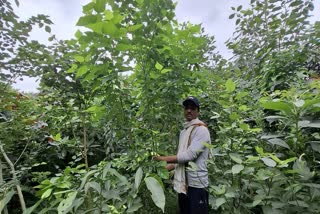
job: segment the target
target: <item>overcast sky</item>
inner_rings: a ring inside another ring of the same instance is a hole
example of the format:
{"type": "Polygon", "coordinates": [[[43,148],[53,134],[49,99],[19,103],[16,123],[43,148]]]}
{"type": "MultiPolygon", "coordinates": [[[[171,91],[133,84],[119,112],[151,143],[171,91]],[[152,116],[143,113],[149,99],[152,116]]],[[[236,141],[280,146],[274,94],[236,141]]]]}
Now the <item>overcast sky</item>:
{"type": "MultiPolygon", "coordinates": [[[[231,6],[248,5],[249,0],[179,0],[176,10],[176,15],[179,21],[189,21],[196,24],[202,23],[207,33],[215,36],[217,49],[220,53],[226,57],[230,56],[224,44],[227,39],[230,38],[234,30],[234,20],[229,20],[228,16],[232,13],[231,6]]],[[[75,25],[80,16],[82,16],[82,6],[91,1],[92,0],[21,0],[20,5],[16,10],[17,15],[24,20],[33,15],[40,14],[45,14],[50,16],[50,18],[54,23],[52,26],[52,33],[55,34],[58,39],[69,39],[73,37],[76,30],[77,30],[75,25]]],[[[34,79],[26,79],[22,82],[18,82],[14,87],[22,90],[35,92],[38,85],[34,79]]],[[[31,35],[31,39],[38,40],[43,43],[47,43],[48,34],[43,31],[45,30],[34,29],[31,35]]],[[[315,0],[315,9],[313,12],[313,20],[320,20],[320,0],[315,0]]]]}

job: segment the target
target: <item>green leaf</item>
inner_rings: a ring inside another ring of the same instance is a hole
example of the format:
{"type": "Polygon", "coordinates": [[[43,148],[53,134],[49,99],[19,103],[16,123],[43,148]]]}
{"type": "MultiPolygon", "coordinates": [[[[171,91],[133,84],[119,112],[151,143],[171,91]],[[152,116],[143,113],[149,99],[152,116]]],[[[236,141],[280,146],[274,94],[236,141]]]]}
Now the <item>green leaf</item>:
{"type": "Polygon", "coordinates": [[[84,178],[81,179],[81,181],[82,181],[80,186],[79,189],[80,190],[84,187],[87,181],[87,179],[88,179],[95,174],[98,170],[92,170],[88,172],[87,173],[84,178]]]}
{"type": "Polygon", "coordinates": [[[215,201],[215,206],[218,208],[225,203],[226,203],[226,199],[224,198],[217,198],[215,201]]]}
{"type": "Polygon", "coordinates": [[[278,101],[270,101],[268,102],[262,103],[262,106],[267,109],[275,110],[279,110],[284,112],[288,115],[291,115],[292,113],[292,106],[291,106],[288,104],[284,102],[278,101]]]}
{"type": "Polygon", "coordinates": [[[117,43],[116,50],[121,51],[126,51],[131,49],[133,47],[131,45],[127,44],[119,43],[118,45],[117,43]]]}
{"type": "Polygon", "coordinates": [[[84,65],[80,67],[77,72],[76,77],[80,77],[87,73],[88,69],[88,66],[84,65]]]}
{"type": "Polygon", "coordinates": [[[304,100],[296,100],[298,101],[294,102],[294,105],[299,108],[303,106],[305,104],[304,100]]]}
{"type": "Polygon", "coordinates": [[[311,100],[306,100],[303,106],[302,105],[302,109],[306,109],[313,106],[314,105],[318,103],[320,103],[320,99],[313,99],[311,100]]]}
{"type": "Polygon", "coordinates": [[[161,74],[164,74],[173,70],[169,69],[162,69],[161,72],[161,74]]]}
{"type": "Polygon", "coordinates": [[[287,202],[288,204],[300,207],[303,207],[308,208],[309,206],[305,201],[299,200],[294,200],[296,201],[291,201],[287,202]]]}
{"type": "Polygon", "coordinates": [[[103,24],[105,23],[101,22],[99,22],[85,26],[88,28],[92,30],[97,33],[99,33],[99,34],[103,32],[103,24]]]}
{"type": "MultiPolygon", "coordinates": [[[[34,213],[34,211],[43,201],[43,199],[41,199],[35,203],[32,207],[27,208],[25,212],[22,213],[24,214],[29,214],[34,213]]],[[[1,210],[0,212],[1,214],[1,210]]]]}
{"type": "Polygon", "coordinates": [[[53,190],[51,187],[50,189],[48,189],[41,195],[41,199],[43,199],[48,198],[51,194],[53,190]]]}
{"type": "Polygon", "coordinates": [[[77,195],[77,191],[75,191],[73,192],[68,194],[67,198],[61,201],[59,204],[58,209],[57,207],[58,214],[62,214],[67,213],[72,209],[73,205],[73,203],[77,195]]]}
{"type": "Polygon", "coordinates": [[[263,157],[265,158],[262,158],[262,160],[264,163],[266,165],[270,167],[275,167],[276,166],[276,162],[273,160],[267,157],[263,157]]]}
{"type": "Polygon", "coordinates": [[[256,200],[252,203],[252,207],[254,207],[261,203],[262,201],[263,200],[260,199],[256,200]]]}
{"type": "Polygon", "coordinates": [[[50,26],[45,26],[45,31],[49,33],[51,33],[51,29],[50,26]]]}
{"type": "Polygon", "coordinates": [[[229,155],[232,160],[239,164],[243,163],[242,162],[242,160],[239,154],[231,153],[229,155]]]}
{"type": "Polygon", "coordinates": [[[306,161],[303,161],[299,159],[298,160],[297,159],[293,165],[293,170],[298,173],[299,173],[303,181],[304,180],[308,180],[313,177],[313,173],[311,172],[309,167],[308,166],[306,161]]]}
{"type": "Polygon", "coordinates": [[[55,35],[53,35],[49,37],[48,40],[49,41],[53,41],[55,39],[55,35]]]}
{"type": "Polygon", "coordinates": [[[116,34],[115,33],[119,30],[118,29],[115,24],[114,24],[111,22],[104,22],[102,26],[102,32],[112,36],[116,34]]]}
{"type": "Polygon", "coordinates": [[[92,106],[87,109],[86,108],[86,112],[94,113],[98,113],[105,110],[105,107],[104,106],[94,105],[92,106]]]}
{"type": "Polygon", "coordinates": [[[313,150],[320,153],[320,141],[311,141],[306,143],[310,143],[311,146],[313,150]]]}
{"type": "Polygon", "coordinates": [[[92,181],[87,183],[86,182],[85,189],[85,194],[87,194],[89,189],[90,188],[94,189],[99,195],[101,192],[101,185],[98,183],[94,181],[92,181]]]}
{"type": "Polygon", "coordinates": [[[140,185],[143,175],[143,172],[142,167],[139,167],[137,171],[136,170],[135,179],[135,188],[138,189],[140,185]]]}
{"type": "Polygon", "coordinates": [[[225,185],[213,186],[215,185],[211,186],[210,185],[210,189],[211,187],[215,195],[219,195],[217,196],[225,194],[226,190],[225,185]]]}
{"type": "Polygon", "coordinates": [[[82,32],[79,30],[77,30],[75,34],[75,36],[78,40],[82,35],[82,32]]]}
{"type": "Polygon", "coordinates": [[[157,62],[155,66],[156,69],[158,70],[162,70],[163,68],[163,66],[159,63],[157,62]]]}
{"type": "Polygon", "coordinates": [[[1,199],[0,204],[0,212],[1,214],[4,208],[11,199],[15,193],[15,191],[13,190],[11,190],[4,195],[4,198],[1,199]]]}
{"type": "Polygon", "coordinates": [[[151,193],[151,195],[152,199],[156,206],[160,208],[163,212],[164,214],[165,198],[165,197],[163,189],[160,183],[153,177],[148,177],[144,179],[144,180],[148,189],[151,193]]]}
{"type": "Polygon", "coordinates": [[[240,164],[236,164],[238,165],[234,165],[232,168],[232,173],[235,174],[239,174],[244,168],[244,166],[240,164]]]}
{"type": "Polygon", "coordinates": [[[141,5],[143,4],[144,0],[137,0],[138,4],[141,5]]]}
{"type": "Polygon", "coordinates": [[[106,20],[110,21],[114,16],[113,17],[113,12],[109,10],[107,10],[104,12],[106,19],[106,20]]]}
{"type": "Polygon", "coordinates": [[[90,11],[94,8],[95,4],[95,2],[91,2],[87,4],[82,7],[82,9],[83,13],[87,14],[91,12],[90,11]]]}
{"type": "Polygon", "coordinates": [[[236,86],[234,82],[230,79],[229,78],[226,82],[226,84],[225,84],[227,92],[229,92],[229,93],[234,91],[236,86]]]}
{"type": "Polygon", "coordinates": [[[270,123],[275,122],[273,121],[277,121],[281,119],[285,119],[285,117],[277,115],[270,115],[272,116],[268,116],[264,118],[270,123]]]}
{"type": "Polygon", "coordinates": [[[273,138],[284,137],[284,135],[274,134],[266,134],[268,135],[263,135],[259,138],[264,139],[272,139],[273,138]]]}
{"type": "Polygon", "coordinates": [[[255,148],[257,152],[261,155],[265,155],[264,154],[263,148],[256,146],[255,148]]]}
{"type": "Polygon", "coordinates": [[[189,163],[188,161],[188,165],[187,170],[190,171],[196,172],[198,168],[196,164],[194,162],[190,161],[189,163]]]}
{"type": "Polygon", "coordinates": [[[76,22],[76,26],[87,26],[87,25],[96,23],[98,20],[98,19],[97,15],[85,15],[87,16],[80,17],[77,23],[76,22]]]}
{"type": "Polygon", "coordinates": [[[191,26],[190,25],[189,30],[193,33],[197,33],[201,31],[201,25],[199,24],[191,26]]]}
{"type": "Polygon", "coordinates": [[[143,205],[141,202],[139,203],[135,203],[130,206],[130,204],[127,210],[126,209],[126,213],[136,213],[143,205]]]}
{"type": "Polygon", "coordinates": [[[59,141],[61,138],[61,134],[59,133],[57,134],[56,135],[54,138],[55,141],[59,141]]]}
{"type": "Polygon", "coordinates": [[[268,139],[268,142],[272,144],[273,145],[278,145],[285,148],[290,149],[289,145],[284,141],[278,138],[271,138],[273,139],[268,139]]]}
{"type": "Polygon", "coordinates": [[[235,16],[235,14],[231,14],[229,17],[229,19],[233,19],[235,16]]]}
{"type": "Polygon", "coordinates": [[[96,0],[96,2],[94,6],[94,10],[98,13],[100,13],[104,11],[105,11],[106,0],[96,0]]]}
{"type": "Polygon", "coordinates": [[[75,57],[73,58],[79,62],[84,62],[84,57],[79,55],[75,55],[77,56],[73,56],[75,57]]]}
{"type": "Polygon", "coordinates": [[[142,27],[144,25],[142,24],[136,24],[138,25],[133,25],[128,27],[128,31],[131,32],[135,31],[142,27]]]}
{"type": "Polygon", "coordinates": [[[320,122],[312,122],[307,124],[303,127],[317,128],[320,128],[320,122]]]}
{"type": "Polygon", "coordinates": [[[66,71],[66,73],[72,73],[79,67],[75,64],[72,64],[71,68],[66,71]]]}

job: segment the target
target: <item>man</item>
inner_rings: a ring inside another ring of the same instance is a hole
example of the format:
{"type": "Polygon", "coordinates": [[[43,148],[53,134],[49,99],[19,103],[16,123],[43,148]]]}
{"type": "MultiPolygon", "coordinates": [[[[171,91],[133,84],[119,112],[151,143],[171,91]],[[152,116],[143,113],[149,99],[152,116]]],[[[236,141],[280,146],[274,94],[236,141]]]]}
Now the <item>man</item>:
{"type": "Polygon", "coordinates": [[[210,143],[210,134],[205,124],[200,120],[198,118],[200,107],[198,99],[193,96],[189,96],[183,101],[184,110],[184,114],[186,121],[184,125],[184,129],[181,131],[179,139],[179,146],[177,155],[169,156],[158,156],[153,159],[160,161],[165,161],[169,164],[165,167],[169,170],[175,169],[174,180],[173,182],[175,191],[178,193],[178,199],[180,214],[204,214],[208,213],[208,193],[206,189],[208,186],[208,175],[206,163],[210,151],[204,145],[204,143],[210,143]],[[188,162],[194,162],[196,165],[196,169],[187,170],[188,162]]]}

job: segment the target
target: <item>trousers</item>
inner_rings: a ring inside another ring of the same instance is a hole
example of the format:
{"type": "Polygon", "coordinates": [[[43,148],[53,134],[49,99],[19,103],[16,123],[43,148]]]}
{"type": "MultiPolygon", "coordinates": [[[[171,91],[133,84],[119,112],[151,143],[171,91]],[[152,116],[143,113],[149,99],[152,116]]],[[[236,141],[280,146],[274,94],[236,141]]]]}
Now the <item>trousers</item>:
{"type": "Polygon", "coordinates": [[[202,188],[200,188],[188,187],[188,190],[187,195],[179,192],[178,196],[179,214],[208,214],[208,193],[206,189],[202,188]]]}

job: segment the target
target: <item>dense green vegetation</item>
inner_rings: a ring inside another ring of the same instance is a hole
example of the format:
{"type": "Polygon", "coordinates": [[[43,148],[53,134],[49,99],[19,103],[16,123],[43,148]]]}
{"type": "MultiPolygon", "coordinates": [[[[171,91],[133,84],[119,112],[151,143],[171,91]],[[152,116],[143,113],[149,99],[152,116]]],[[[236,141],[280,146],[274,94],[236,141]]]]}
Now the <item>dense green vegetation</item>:
{"type": "Polygon", "coordinates": [[[75,33],[76,39],[61,41],[51,34],[49,17],[42,14],[21,22],[14,12],[10,1],[2,0],[0,6],[0,131],[0,212],[8,213],[175,213],[175,194],[172,189],[171,174],[165,170],[164,163],[152,161],[151,157],[156,154],[174,154],[183,120],[181,102],[188,94],[198,96],[202,104],[201,117],[209,126],[212,138],[211,155],[208,164],[210,180],[210,209],[218,213],[320,213],[320,83],[318,79],[320,70],[320,22],[309,23],[308,18],[313,5],[311,0],[252,0],[247,8],[235,7],[229,18],[235,20],[236,30],[226,44],[233,53],[231,60],[226,60],[215,50],[214,37],[205,34],[201,25],[178,22],[174,14],[175,4],[170,0],[121,0],[94,0],[83,7],[83,14],[76,25],[84,27],[75,33]],[[14,81],[25,76],[36,77],[40,80],[40,91],[36,94],[22,94],[10,87],[14,81]],[[48,32],[49,46],[28,39],[32,28],[37,26],[48,32]]]}

